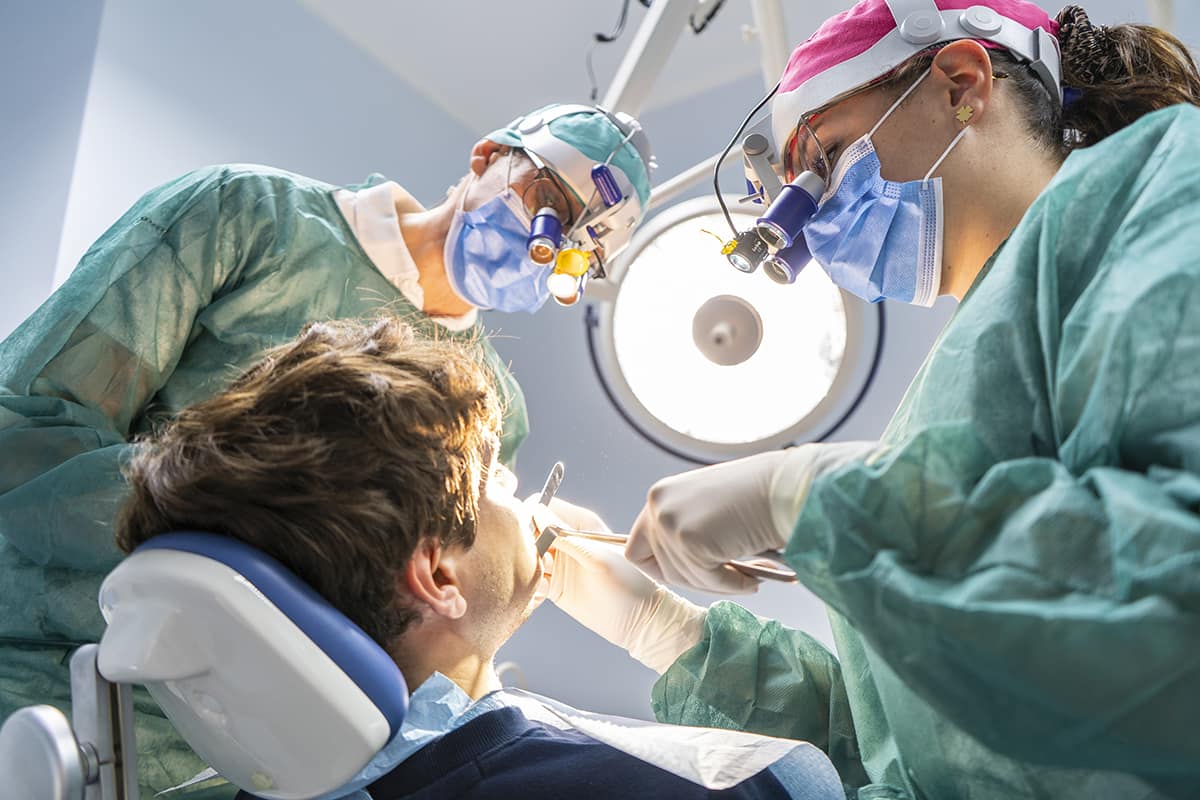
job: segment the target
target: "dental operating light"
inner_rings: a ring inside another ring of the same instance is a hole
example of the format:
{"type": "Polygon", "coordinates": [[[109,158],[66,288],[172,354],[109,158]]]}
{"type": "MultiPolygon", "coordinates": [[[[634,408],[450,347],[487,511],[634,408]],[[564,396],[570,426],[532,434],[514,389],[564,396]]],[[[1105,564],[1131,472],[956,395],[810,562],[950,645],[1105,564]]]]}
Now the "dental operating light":
{"type": "MultiPolygon", "coordinates": [[[[714,198],[701,198],[674,205],[641,227],[627,253],[612,266],[615,295],[589,307],[588,330],[593,360],[605,389],[627,421],[644,436],[670,452],[698,463],[710,463],[827,436],[849,415],[869,383],[879,345],[881,311],[842,293],[820,269],[797,269],[789,285],[729,269],[728,262],[713,247],[713,237],[726,220],[714,198]]],[[[729,213],[735,223],[752,233],[758,214],[734,207],[729,213]]]]}

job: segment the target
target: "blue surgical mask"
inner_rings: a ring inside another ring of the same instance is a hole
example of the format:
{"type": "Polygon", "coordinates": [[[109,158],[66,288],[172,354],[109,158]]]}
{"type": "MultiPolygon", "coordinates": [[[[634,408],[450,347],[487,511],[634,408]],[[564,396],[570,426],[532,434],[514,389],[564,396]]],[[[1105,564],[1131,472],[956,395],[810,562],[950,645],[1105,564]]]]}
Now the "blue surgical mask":
{"type": "Polygon", "coordinates": [[[895,182],[884,179],[871,137],[926,75],[923,74],[888,110],[868,133],[849,146],[837,161],[828,190],[815,214],[804,227],[804,236],[813,258],[822,266],[836,285],[872,303],[887,298],[924,306],[932,305],[939,293],[942,264],[944,214],[941,178],[929,178],[967,131],[966,127],[957,135],[921,181],[895,182]]]}
{"type": "Polygon", "coordinates": [[[472,211],[456,210],[445,243],[444,258],[448,276],[454,289],[464,300],[481,309],[493,309],[506,312],[525,311],[532,313],[540,308],[550,296],[546,282],[552,266],[535,264],[527,256],[527,241],[530,225],[519,199],[509,188],[472,211]]]}

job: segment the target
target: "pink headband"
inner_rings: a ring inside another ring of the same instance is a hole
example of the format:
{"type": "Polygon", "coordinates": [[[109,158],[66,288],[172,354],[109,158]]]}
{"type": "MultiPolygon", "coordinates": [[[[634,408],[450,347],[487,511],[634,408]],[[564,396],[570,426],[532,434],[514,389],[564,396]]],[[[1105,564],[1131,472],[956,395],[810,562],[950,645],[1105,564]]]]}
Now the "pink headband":
{"type": "Polygon", "coordinates": [[[773,127],[778,148],[801,116],[887,73],[917,53],[937,43],[971,38],[990,48],[1003,48],[1028,61],[1050,89],[1061,98],[1061,70],[1057,39],[1058,25],[1045,11],[1027,0],[862,0],[849,9],[825,21],[816,32],[794,50],[783,73],[779,90],[772,104],[773,127]]]}

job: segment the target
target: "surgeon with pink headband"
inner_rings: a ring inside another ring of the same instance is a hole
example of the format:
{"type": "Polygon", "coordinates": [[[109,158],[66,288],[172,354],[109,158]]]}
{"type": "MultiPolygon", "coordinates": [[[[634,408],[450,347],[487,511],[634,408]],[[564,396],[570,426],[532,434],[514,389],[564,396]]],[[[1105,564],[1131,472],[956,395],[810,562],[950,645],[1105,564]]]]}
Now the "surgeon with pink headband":
{"type": "Polygon", "coordinates": [[[878,442],[804,444],[663,479],[651,488],[624,552],[577,539],[559,545],[551,595],[566,611],[662,673],[653,691],[654,712],[663,721],[735,728],[815,742],[833,758],[850,797],[924,799],[1200,798],[1200,375],[1200,76],[1185,46],[1164,31],[1141,25],[1096,26],[1074,5],[1053,17],[1023,0],[864,0],[824,23],[790,58],[771,110],[783,181],[814,199],[804,220],[786,214],[768,254],[807,252],[834,282],[872,303],[885,299],[927,305],[946,293],[961,302],[878,442]],[[758,585],[724,562],[776,549],[829,608],[837,656],[807,634],[755,616],[732,602],[695,606],[647,577],[718,593],[751,592],[758,585]]]}

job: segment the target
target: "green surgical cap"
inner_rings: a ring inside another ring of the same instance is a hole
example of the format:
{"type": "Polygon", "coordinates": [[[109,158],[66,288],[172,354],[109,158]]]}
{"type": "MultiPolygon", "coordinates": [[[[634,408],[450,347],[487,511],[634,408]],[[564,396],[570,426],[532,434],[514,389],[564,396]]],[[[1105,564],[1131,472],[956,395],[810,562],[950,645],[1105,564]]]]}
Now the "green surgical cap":
{"type": "MultiPolygon", "coordinates": [[[[604,163],[626,136],[600,111],[582,111],[554,119],[549,124],[550,132],[558,139],[570,145],[590,159],[598,163],[604,163]]],[[[623,172],[631,182],[638,196],[643,212],[647,209],[650,193],[650,183],[647,166],[632,142],[625,142],[609,163],[623,172]]],[[[515,147],[524,147],[521,134],[513,128],[505,127],[491,132],[485,138],[497,143],[515,147]]],[[[556,108],[558,104],[551,104],[529,113],[538,115],[556,108]]]]}

